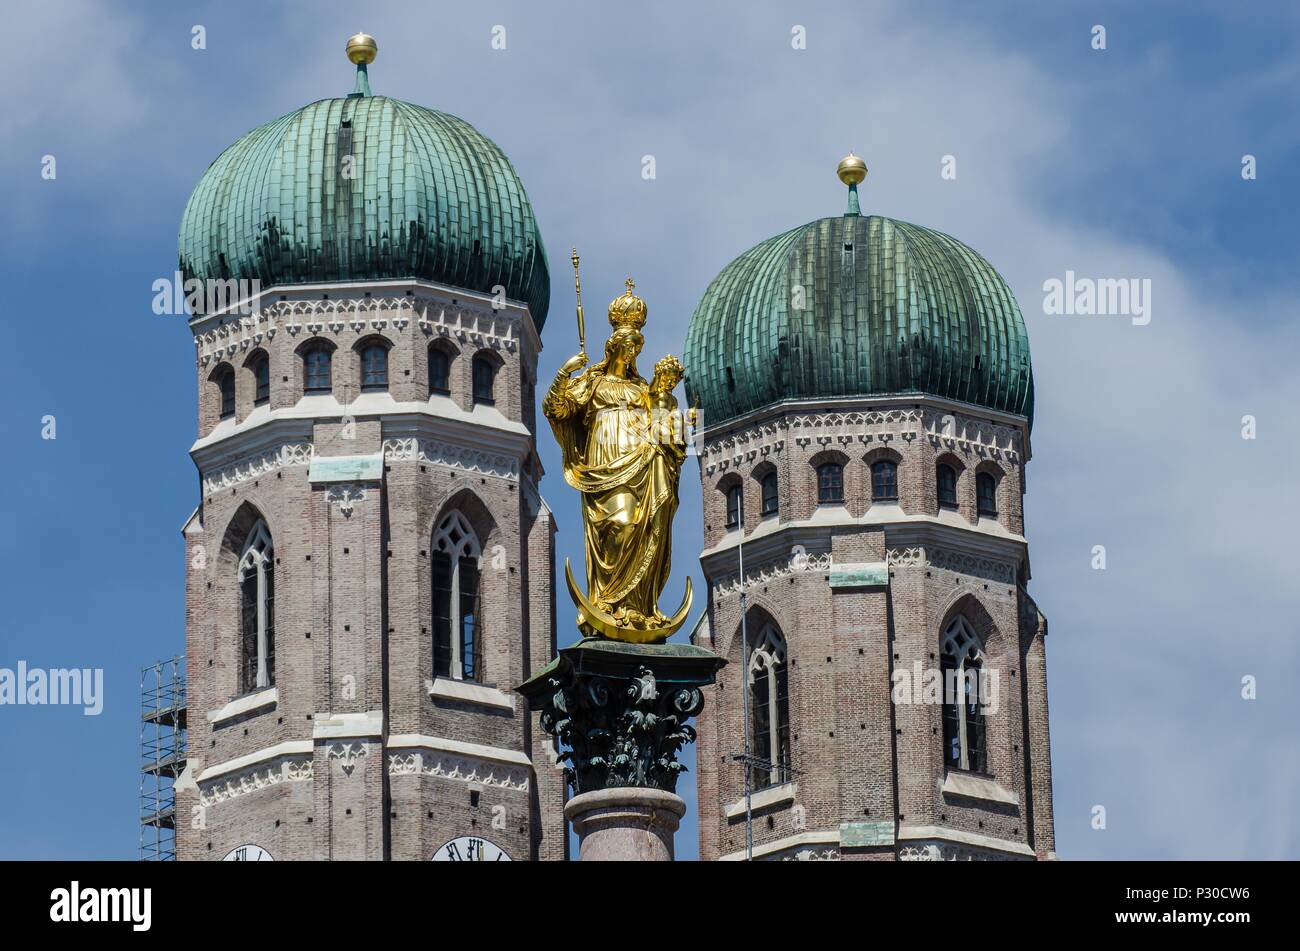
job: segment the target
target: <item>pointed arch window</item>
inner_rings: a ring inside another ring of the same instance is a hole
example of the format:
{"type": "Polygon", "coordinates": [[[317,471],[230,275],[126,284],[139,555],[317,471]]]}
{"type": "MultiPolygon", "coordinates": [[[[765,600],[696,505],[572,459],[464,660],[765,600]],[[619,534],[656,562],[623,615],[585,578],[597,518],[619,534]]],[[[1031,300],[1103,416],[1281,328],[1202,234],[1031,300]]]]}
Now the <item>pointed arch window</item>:
{"type": "Polygon", "coordinates": [[[944,631],[941,647],[941,665],[944,694],[943,716],[944,728],[944,760],[947,768],[980,772],[987,771],[985,709],[986,699],[983,694],[987,687],[983,672],[984,657],[982,643],[965,617],[957,616],[944,631]]]}
{"type": "Polygon", "coordinates": [[[789,781],[791,770],[789,699],[789,683],[785,640],[775,626],[768,624],[751,650],[748,668],[749,695],[753,744],[752,751],[755,761],[761,765],[754,766],[753,781],[756,789],[789,781]]]}
{"type": "Polygon", "coordinates": [[[241,608],[241,637],[240,692],[245,693],[273,686],[275,682],[274,653],[274,549],[271,535],[264,521],[259,519],[250,531],[238,564],[238,574],[241,608]]]}
{"type": "Polygon", "coordinates": [[[434,648],[434,675],[459,680],[477,681],[482,677],[482,647],[480,598],[480,545],[472,529],[461,513],[453,512],[445,517],[435,532],[432,547],[434,648]]]}

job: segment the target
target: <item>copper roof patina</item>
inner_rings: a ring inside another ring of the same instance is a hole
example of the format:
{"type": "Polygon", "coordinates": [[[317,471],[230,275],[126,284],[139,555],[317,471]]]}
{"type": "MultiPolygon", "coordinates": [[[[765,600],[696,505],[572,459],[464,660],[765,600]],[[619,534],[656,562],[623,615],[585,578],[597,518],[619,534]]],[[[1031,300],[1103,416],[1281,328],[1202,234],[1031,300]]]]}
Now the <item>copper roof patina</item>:
{"type": "Polygon", "coordinates": [[[540,331],[549,305],[549,278],[544,247],[533,211],[517,173],[498,146],[462,119],[393,98],[371,95],[364,63],[358,65],[357,90],[348,97],[320,100],[252,130],[220,154],[203,175],[185,207],[178,240],[180,267],[186,279],[259,279],[262,285],[417,278],[487,294],[500,284],[508,298],[527,304],[540,331]]]}
{"type": "Polygon", "coordinates": [[[849,214],[835,218],[823,218],[763,241],[728,264],[708,287],[691,320],[685,348],[688,400],[701,406],[705,425],[712,426],[780,401],[880,395],[929,395],[948,398],[1032,419],[1033,387],[1029,348],[1024,322],[1009,286],[983,257],[948,235],[899,220],[857,214],[856,187],[851,187],[849,214]]]}

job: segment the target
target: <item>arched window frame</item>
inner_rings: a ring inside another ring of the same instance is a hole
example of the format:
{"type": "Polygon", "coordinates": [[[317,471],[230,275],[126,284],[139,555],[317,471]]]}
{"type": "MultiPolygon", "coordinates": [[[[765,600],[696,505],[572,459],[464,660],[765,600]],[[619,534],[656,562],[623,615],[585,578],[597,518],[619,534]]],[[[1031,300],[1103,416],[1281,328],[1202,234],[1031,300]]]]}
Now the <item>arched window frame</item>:
{"type": "Polygon", "coordinates": [[[791,762],[788,665],[785,640],[775,625],[768,623],[751,649],[747,670],[747,699],[750,709],[753,742],[752,753],[756,761],[769,763],[771,767],[755,766],[752,775],[754,787],[759,789],[787,782],[791,779],[791,762]]]}
{"type": "Polygon", "coordinates": [[[898,463],[891,459],[878,459],[870,464],[871,484],[871,497],[873,502],[895,502],[899,501],[898,484],[898,463]]]}
{"type": "Polygon", "coordinates": [[[729,531],[742,527],[744,516],[744,504],[743,485],[738,481],[734,481],[724,487],[725,509],[725,526],[729,531]]]}
{"type": "Polygon", "coordinates": [[[247,693],[271,687],[275,682],[274,655],[274,547],[271,534],[264,520],[259,519],[250,529],[239,559],[237,575],[241,612],[240,693],[247,693]]]}
{"type": "Polygon", "coordinates": [[[217,386],[219,418],[223,420],[234,417],[236,413],[236,380],[234,368],[227,364],[223,364],[212,377],[217,386]]]}
{"type": "Polygon", "coordinates": [[[263,405],[269,402],[270,392],[270,363],[268,354],[263,350],[258,350],[248,359],[247,366],[253,381],[254,406],[263,405]]]}
{"type": "Polygon", "coordinates": [[[379,337],[370,337],[358,342],[356,349],[360,376],[359,381],[360,392],[388,392],[390,383],[389,360],[391,345],[386,339],[379,337]]]}
{"type": "Polygon", "coordinates": [[[936,464],[936,498],[939,508],[944,509],[957,510],[959,506],[958,486],[959,476],[957,468],[948,462],[941,461],[936,464]]]}
{"type": "Polygon", "coordinates": [[[453,510],[443,518],[434,534],[431,551],[433,595],[434,675],[468,681],[479,681],[483,675],[481,617],[482,597],[480,572],[481,548],[476,534],[462,513],[453,510]],[[473,603],[467,607],[464,602],[467,596],[473,603]],[[439,603],[441,598],[445,599],[445,606],[439,603]]]}
{"type": "Polygon", "coordinates": [[[762,475],[759,482],[761,503],[760,514],[763,517],[778,515],[780,510],[779,493],[779,482],[778,475],[775,469],[771,469],[762,475]]]}
{"type": "Polygon", "coordinates": [[[305,395],[319,395],[332,393],[332,371],[333,349],[326,341],[314,341],[302,349],[303,373],[303,391],[305,395]]]}
{"type": "Polygon", "coordinates": [[[958,614],[946,627],[941,642],[941,665],[943,694],[944,762],[947,768],[982,773],[987,771],[987,730],[984,698],[980,695],[986,688],[984,668],[985,659],[982,641],[966,618],[958,614]]]}
{"type": "Polygon", "coordinates": [[[494,391],[496,376],[501,364],[491,354],[484,352],[480,352],[474,356],[471,368],[472,403],[492,406],[495,402],[494,391]]]}
{"type": "Polygon", "coordinates": [[[844,503],[844,464],[838,461],[826,461],[816,467],[817,481],[817,497],[819,505],[840,505],[844,503]]]}
{"type": "Polygon", "coordinates": [[[997,519],[998,515],[997,495],[1000,478],[994,473],[985,470],[976,473],[976,491],[977,513],[980,517],[997,519]]]}
{"type": "Polygon", "coordinates": [[[435,341],[428,347],[427,358],[428,363],[427,370],[429,394],[449,396],[451,392],[451,368],[455,355],[446,347],[435,341]]]}

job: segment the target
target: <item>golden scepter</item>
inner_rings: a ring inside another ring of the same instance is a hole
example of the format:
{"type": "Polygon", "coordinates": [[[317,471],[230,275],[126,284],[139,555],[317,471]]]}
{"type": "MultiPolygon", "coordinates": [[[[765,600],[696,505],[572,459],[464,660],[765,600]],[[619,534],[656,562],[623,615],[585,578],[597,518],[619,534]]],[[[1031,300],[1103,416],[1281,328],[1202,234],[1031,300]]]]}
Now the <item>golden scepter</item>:
{"type": "Polygon", "coordinates": [[[571,259],[575,275],[575,290],[577,302],[576,312],[581,353],[585,353],[585,320],[583,308],[581,301],[581,293],[579,273],[579,257],[575,246],[572,250],[571,259]]]}

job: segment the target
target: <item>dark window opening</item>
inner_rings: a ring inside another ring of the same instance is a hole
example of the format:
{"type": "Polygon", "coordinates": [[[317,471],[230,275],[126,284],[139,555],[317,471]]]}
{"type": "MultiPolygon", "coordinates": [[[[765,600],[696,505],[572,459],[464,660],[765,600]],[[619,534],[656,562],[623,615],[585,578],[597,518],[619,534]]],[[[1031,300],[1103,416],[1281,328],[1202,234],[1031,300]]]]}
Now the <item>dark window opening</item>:
{"type": "Polygon", "coordinates": [[[450,393],[450,360],[448,354],[440,348],[434,347],[429,350],[428,382],[430,394],[441,394],[445,395],[450,393]]]}
{"type": "Polygon", "coordinates": [[[494,403],[493,392],[496,369],[492,362],[484,357],[475,357],[472,365],[473,387],[473,402],[490,405],[494,403]]]}
{"type": "Polygon", "coordinates": [[[260,405],[266,403],[269,399],[270,376],[269,369],[269,359],[264,355],[257,358],[253,365],[253,372],[255,383],[255,396],[254,405],[260,405]]]}
{"type": "Polygon", "coordinates": [[[752,775],[753,786],[756,790],[791,780],[791,758],[788,669],[784,656],[784,645],[776,633],[765,633],[763,640],[754,650],[750,666],[750,689],[752,753],[755,764],[752,775]]]}
{"type": "Polygon", "coordinates": [[[980,694],[984,687],[981,679],[982,661],[977,652],[967,647],[955,646],[950,642],[945,645],[941,660],[942,681],[944,693],[943,719],[944,735],[944,761],[947,768],[977,772],[987,772],[986,744],[986,727],[983,707],[986,699],[980,694]]]}
{"type": "Polygon", "coordinates": [[[977,477],[977,491],[978,513],[982,516],[997,517],[996,491],[997,483],[993,475],[986,473],[979,473],[977,477]]]}
{"type": "Polygon", "coordinates": [[[761,515],[766,516],[777,514],[779,509],[778,478],[776,472],[770,472],[761,479],[761,515]]]}
{"type": "Polygon", "coordinates": [[[459,560],[459,593],[457,626],[461,644],[461,670],[463,679],[471,681],[477,680],[480,668],[479,657],[478,593],[479,589],[479,572],[476,558],[462,556],[459,560]]]}
{"type": "Polygon", "coordinates": [[[937,493],[938,503],[941,508],[957,509],[958,505],[957,494],[957,474],[955,469],[949,465],[941,463],[937,465],[937,493]]]}
{"type": "Polygon", "coordinates": [[[434,663],[434,676],[448,677],[451,673],[452,581],[451,557],[447,553],[435,551],[432,555],[433,583],[434,663]]]}
{"type": "Polygon", "coordinates": [[[897,479],[897,465],[891,461],[879,461],[871,465],[872,485],[872,501],[894,501],[898,500],[897,479]]]}
{"type": "Polygon", "coordinates": [[[732,529],[740,526],[743,518],[743,497],[742,486],[734,485],[726,490],[726,528],[732,529]]]}
{"type": "Polygon", "coordinates": [[[220,395],[220,418],[226,418],[231,417],[235,414],[236,394],[235,378],[233,370],[227,369],[221,375],[218,380],[220,395]]]}
{"type": "Polygon", "coordinates": [[[363,349],[361,353],[362,375],[361,386],[362,392],[374,392],[388,390],[388,348],[380,344],[370,344],[363,349]]]}
{"type": "Polygon", "coordinates": [[[818,504],[839,504],[843,502],[843,466],[838,463],[825,463],[817,468],[818,484],[818,504]]]}
{"type": "Polygon", "coordinates": [[[332,389],[331,375],[332,355],[330,351],[324,347],[316,347],[305,353],[305,392],[310,393],[329,393],[332,389]]]}

